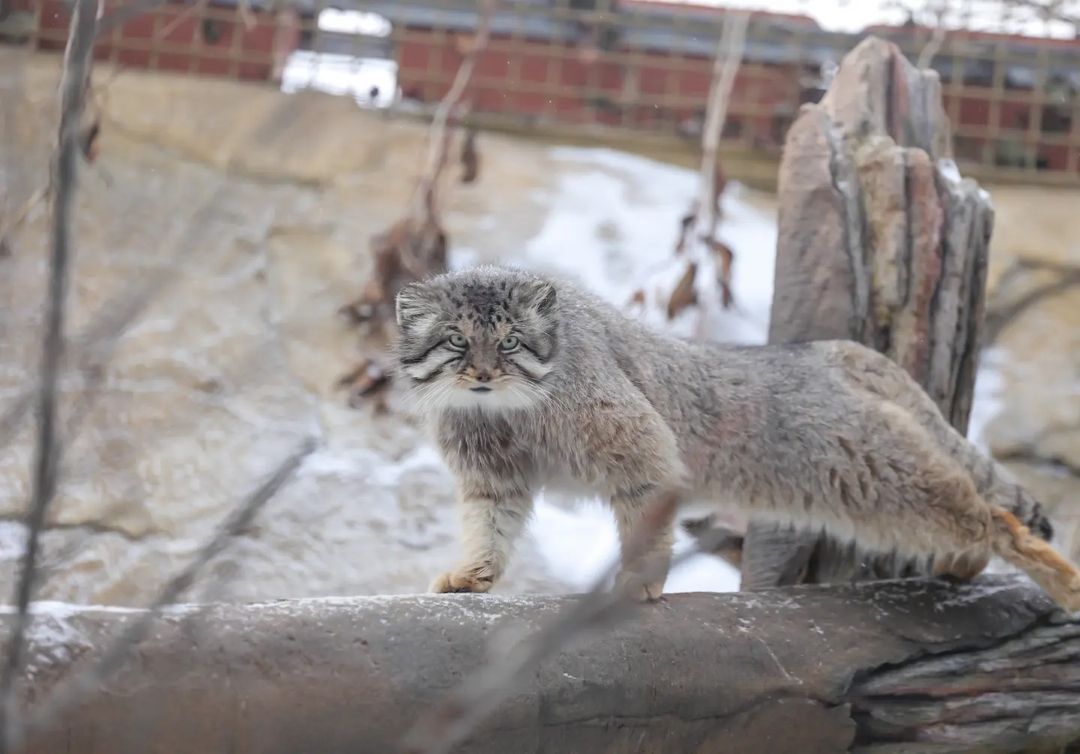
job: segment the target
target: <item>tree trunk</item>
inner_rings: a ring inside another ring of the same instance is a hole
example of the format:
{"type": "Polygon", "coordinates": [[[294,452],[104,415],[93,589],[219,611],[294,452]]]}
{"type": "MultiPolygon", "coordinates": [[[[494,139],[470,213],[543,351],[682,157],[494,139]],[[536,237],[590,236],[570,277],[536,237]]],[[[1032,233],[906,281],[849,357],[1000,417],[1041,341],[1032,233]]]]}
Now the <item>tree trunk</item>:
{"type": "MultiPolygon", "coordinates": [[[[780,224],[769,341],[779,343],[839,338],[855,340],[883,352],[905,368],[924,387],[953,426],[965,433],[970,411],[984,305],[985,279],[993,212],[988,197],[972,180],[961,180],[950,158],[949,124],[942,108],[938,74],[915,69],[894,44],[870,37],[846,56],[835,79],[820,104],[805,106],[788,134],[779,176],[780,224]]],[[[913,565],[884,558],[857,560],[851,549],[819,537],[752,522],[745,538],[742,564],[744,589],[799,583],[914,575],[913,565]]]]}
{"type": "MultiPolygon", "coordinates": [[[[502,706],[455,754],[738,752],[742,754],[834,754],[838,752],[1020,752],[1069,743],[1080,731],[1080,621],[1065,619],[1039,591],[1015,577],[989,578],[959,587],[923,580],[762,591],[754,594],[675,594],[659,605],[638,605],[632,619],[584,638],[544,662],[525,685],[506,691],[502,706]]],[[[444,693],[493,657],[494,636],[525,641],[574,597],[416,596],[287,601],[258,605],[216,605],[171,609],[102,686],[33,737],[27,754],[207,754],[215,751],[236,754],[392,754],[411,724],[444,693]]],[[[139,611],[43,605],[30,634],[27,681],[31,710],[81,664],[96,657],[139,611]]],[[[0,619],[0,632],[13,622],[8,614],[0,619]]]]}

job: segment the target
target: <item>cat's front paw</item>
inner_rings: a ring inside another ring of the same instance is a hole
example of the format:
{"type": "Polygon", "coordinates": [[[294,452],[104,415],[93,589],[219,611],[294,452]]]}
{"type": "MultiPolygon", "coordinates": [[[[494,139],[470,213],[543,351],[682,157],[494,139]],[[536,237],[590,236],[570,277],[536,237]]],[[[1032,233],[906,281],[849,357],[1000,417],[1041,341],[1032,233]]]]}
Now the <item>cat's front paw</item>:
{"type": "Polygon", "coordinates": [[[616,578],[615,590],[618,594],[627,596],[640,602],[655,602],[660,600],[663,594],[664,580],[652,581],[647,581],[639,574],[623,571],[616,578]]]}
{"type": "Polygon", "coordinates": [[[430,586],[429,591],[435,593],[484,593],[489,591],[494,583],[494,579],[487,568],[479,568],[473,567],[447,572],[436,578],[430,586]]]}

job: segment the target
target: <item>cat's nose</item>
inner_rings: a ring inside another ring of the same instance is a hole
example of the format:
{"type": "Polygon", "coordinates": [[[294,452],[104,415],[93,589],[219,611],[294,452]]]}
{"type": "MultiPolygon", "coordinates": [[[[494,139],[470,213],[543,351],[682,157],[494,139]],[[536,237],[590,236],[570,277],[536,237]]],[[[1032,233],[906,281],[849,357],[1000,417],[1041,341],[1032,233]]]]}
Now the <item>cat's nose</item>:
{"type": "Polygon", "coordinates": [[[491,373],[485,369],[481,369],[476,372],[475,378],[478,382],[483,383],[488,383],[491,379],[491,373]]]}

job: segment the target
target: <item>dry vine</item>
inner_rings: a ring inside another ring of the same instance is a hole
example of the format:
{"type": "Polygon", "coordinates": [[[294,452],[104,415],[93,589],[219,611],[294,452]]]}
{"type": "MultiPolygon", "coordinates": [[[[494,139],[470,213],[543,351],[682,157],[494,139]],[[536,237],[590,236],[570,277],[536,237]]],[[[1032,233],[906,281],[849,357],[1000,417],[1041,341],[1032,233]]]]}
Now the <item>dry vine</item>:
{"type": "MultiPolygon", "coordinates": [[[[668,319],[672,320],[689,307],[696,306],[700,309],[699,327],[714,299],[719,298],[722,308],[729,308],[735,302],[732,290],[732,265],[735,255],[728,246],[715,237],[721,214],[721,199],[726,183],[726,177],[720,163],[718,152],[734,81],[741,64],[750,14],[729,12],[726,16],[722,34],[717,44],[704,126],[702,132],[702,157],[699,171],[698,196],[680,219],[674,250],[676,261],[682,270],[663,308],[668,319]],[[701,280],[702,272],[715,279],[715,287],[710,279],[701,280]]],[[[632,302],[644,302],[646,295],[643,289],[634,294],[632,302]]]]}
{"type": "MultiPolygon", "coordinates": [[[[464,46],[464,56],[450,87],[435,110],[429,130],[425,163],[405,215],[371,239],[373,271],[359,298],[341,309],[341,314],[354,324],[367,326],[374,335],[385,335],[386,328],[392,326],[394,297],[403,285],[445,271],[447,267],[448,238],[440,219],[438,189],[448,161],[453,122],[460,114],[462,101],[478,61],[489,41],[491,17],[497,4],[496,0],[485,0],[481,8],[475,35],[464,46]]],[[[386,386],[389,380],[384,368],[370,358],[340,379],[339,386],[350,388],[350,404],[386,386]]],[[[475,179],[478,160],[473,139],[466,139],[462,156],[465,173],[462,181],[468,183],[475,179]]]]}
{"type": "MultiPolygon", "coordinates": [[[[724,29],[717,47],[702,139],[702,159],[699,174],[699,195],[693,208],[682,222],[684,233],[690,239],[686,252],[690,282],[697,289],[711,289],[710,285],[703,286],[696,279],[697,270],[714,270],[717,283],[720,289],[722,306],[728,308],[733,301],[731,286],[731,266],[733,254],[729,248],[715,238],[720,212],[721,195],[726,181],[719,163],[719,146],[736,75],[741,65],[749,17],[749,13],[729,13],[725,20],[724,29]]],[[[669,305],[669,318],[680,311],[679,307],[669,305]]],[[[711,302],[698,300],[706,306],[711,302]]],[[[681,235],[679,245],[685,245],[681,235]]]]}

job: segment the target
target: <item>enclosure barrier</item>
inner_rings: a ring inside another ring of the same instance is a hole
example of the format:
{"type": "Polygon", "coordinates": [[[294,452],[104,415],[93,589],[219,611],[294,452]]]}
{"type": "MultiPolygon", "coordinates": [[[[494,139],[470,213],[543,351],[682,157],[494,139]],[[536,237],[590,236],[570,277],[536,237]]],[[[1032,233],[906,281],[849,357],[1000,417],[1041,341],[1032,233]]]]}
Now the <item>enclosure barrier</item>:
{"type": "MultiPolygon", "coordinates": [[[[668,595],[660,604],[640,605],[628,620],[584,637],[543,663],[524,687],[505,690],[504,703],[458,752],[739,752],[745,754],[925,751],[1027,751],[1080,738],[1080,620],[1063,617],[1036,589],[1012,577],[986,577],[967,587],[920,580],[844,586],[787,588],[753,593],[668,595]]],[[[494,647],[529,641],[573,597],[450,595],[342,598],[176,608],[168,612],[101,689],[58,718],[28,749],[35,754],[251,753],[390,754],[412,723],[444,693],[490,661],[499,661],[494,647]]],[[[41,608],[31,633],[29,691],[32,705],[98,652],[140,612],[52,605],[41,608]]]]}
{"type": "MultiPolygon", "coordinates": [[[[723,10],[626,0],[500,0],[492,17],[492,34],[466,98],[471,117],[482,124],[571,137],[601,136],[609,145],[623,138],[638,143],[698,145],[714,56],[725,18],[723,10]]],[[[302,86],[306,74],[290,67],[290,55],[301,50],[312,84],[326,71],[340,89],[367,103],[389,97],[353,89],[348,77],[367,61],[382,59],[396,67],[396,83],[407,100],[431,106],[445,93],[479,21],[478,0],[354,0],[345,4],[316,0],[104,0],[107,20],[95,51],[98,59],[118,66],[279,82],[288,69],[302,86]],[[320,21],[321,13],[339,8],[377,14],[386,24],[320,21]]],[[[929,64],[940,73],[946,111],[954,127],[955,152],[965,170],[996,178],[1075,184],[1080,180],[1080,41],[954,30],[935,41],[935,30],[915,25],[866,30],[897,43],[912,61],[941,41],[929,64]]],[[[807,16],[758,12],[751,17],[743,63],[733,89],[723,138],[728,151],[774,159],[801,105],[821,97],[834,66],[864,35],[826,32],[807,16]]],[[[69,7],[63,0],[7,0],[9,8],[26,16],[24,38],[35,48],[61,49],[66,38],[69,7]]]]}

